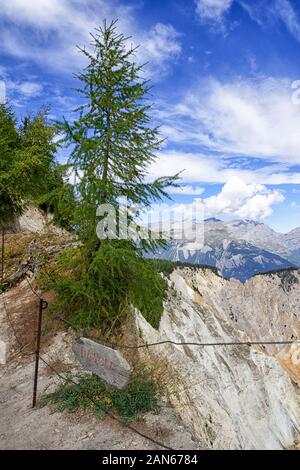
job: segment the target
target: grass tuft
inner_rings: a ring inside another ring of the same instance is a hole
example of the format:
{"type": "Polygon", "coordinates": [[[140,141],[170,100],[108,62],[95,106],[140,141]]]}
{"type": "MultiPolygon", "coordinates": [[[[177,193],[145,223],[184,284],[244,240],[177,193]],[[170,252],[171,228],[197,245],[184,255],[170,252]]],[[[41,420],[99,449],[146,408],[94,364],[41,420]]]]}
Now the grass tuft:
{"type": "Polygon", "coordinates": [[[129,423],[145,413],[150,412],[158,413],[159,409],[158,393],[154,381],[148,378],[133,378],[125,389],[120,390],[105,384],[97,375],[81,374],[75,377],[67,376],[66,381],[59,386],[57,390],[42,397],[41,406],[51,405],[55,411],[61,412],[65,411],[72,413],[79,411],[88,412],[93,412],[97,418],[103,418],[108,411],[112,411],[121,417],[125,423],[129,423]]]}

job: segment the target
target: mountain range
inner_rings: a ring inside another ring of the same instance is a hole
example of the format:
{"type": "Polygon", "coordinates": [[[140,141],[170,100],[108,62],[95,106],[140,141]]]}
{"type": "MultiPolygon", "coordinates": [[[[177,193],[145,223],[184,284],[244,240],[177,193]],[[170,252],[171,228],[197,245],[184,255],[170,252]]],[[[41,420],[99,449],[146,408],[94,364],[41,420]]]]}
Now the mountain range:
{"type": "Polygon", "coordinates": [[[201,222],[185,221],[184,228],[184,238],[180,239],[179,234],[182,230],[182,223],[174,221],[169,226],[174,239],[170,240],[167,247],[161,249],[153,256],[157,258],[216,267],[225,278],[236,278],[243,282],[256,274],[290,268],[300,267],[300,227],[285,234],[276,232],[265,223],[253,220],[243,220],[223,221],[215,218],[211,218],[201,222]],[[199,235],[201,236],[192,241],[192,231],[196,228],[199,235]]]}

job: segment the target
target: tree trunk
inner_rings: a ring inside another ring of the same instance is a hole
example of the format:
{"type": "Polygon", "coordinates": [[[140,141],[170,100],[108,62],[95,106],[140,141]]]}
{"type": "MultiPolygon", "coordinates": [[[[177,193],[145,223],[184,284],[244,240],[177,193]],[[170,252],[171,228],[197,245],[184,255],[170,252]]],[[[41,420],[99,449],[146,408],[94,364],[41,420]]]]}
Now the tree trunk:
{"type": "Polygon", "coordinates": [[[108,176],[109,157],[110,155],[110,144],[111,144],[109,136],[110,126],[111,126],[110,119],[110,112],[108,108],[107,107],[105,111],[106,117],[106,146],[105,157],[103,166],[102,181],[104,188],[101,199],[101,204],[105,204],[107,201],[107,192],[106,187],[108,176]]]}

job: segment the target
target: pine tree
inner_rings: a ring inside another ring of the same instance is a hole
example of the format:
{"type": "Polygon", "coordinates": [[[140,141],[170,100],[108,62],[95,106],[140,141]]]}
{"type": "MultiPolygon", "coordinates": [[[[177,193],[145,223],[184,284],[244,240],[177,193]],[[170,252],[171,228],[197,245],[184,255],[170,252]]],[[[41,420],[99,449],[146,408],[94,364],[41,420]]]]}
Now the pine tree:
{"type": "Polygon", "coordinates": [[[117,204],[118,199],[126,197],[129,204],[149,206],[152,202],[167,196],[166,188],[175,183],[177,177],[162,177],[151,183],[146,183],[145,178],[149,165],[156,159],[155,152],[160,147],[161,141],[157,128],[150,125],[151,118],[150,113],[151,105],[148,100],[150,88],[148,81],[142,78],[143,67],[134,62],[136,48],[127,48],[128,38],[116,32],[116,20],[107,26],[106,24],[92,36],[92,53],[85,48],[80,49],[88,62],[87,68],[76,76],[83,86],[77,90],[85,102],[77,110],[79,117],[72,123],[64,123],[63,128],[66,134],[66,140],[73,148],[69,162],[77,177],[77,189],[81,204],[81,211],[78,220],[80,234],[85,242],[95,244],[96,210],[97,206],[104,203],[117,204]]]}
{"type": "Polygon", "coordinates": [[[72,229],[72,215],[76,205],[74,194],[74,189],[68,181],[68,170],[66,165],[59,164],[55,158],[59,143],[56,138],[58,131],[58,126],[48,121],[48,109],[42,109],[33,117],[25,117],[19,130],[21,138],[21,145],[18,155],[18,164],[23,173],[22,186],[23,193],[37,205],[47,212],[51,212],[53,216],[53,222],[68,229],[72,229]]]}
{"type": "Polygon", "coordinates": [[[13,220],[16,216],[20,214],[22,210],[22,198],[15,181],[14,180],[14,164],[16,152],[19,146],[20,140],[16,127],[16,120],[13,112],[11,108],[1,103],[0,108],[0,216],[1,242],[1,279],[3,279],[4,274],[5,228],[6,224],[13,220]]]}
{"type": "Polygon", "coordinates": [[[0,105],[0,152],[1,156],[0,163],[0,225],[4,226],[7,223],[12,221],[16,216],[20,214],[28,202],[32,202],[42,194],[46,193],[56,167],[55,156],[57,145],[54,141],[54,137],[57,131],[55,127],[47,123],[47,111],[43,110],[39,112],[33,118],[29,117],[25,118],[20,126],[17,125],[17,121],[11,108],[6,105],[0,105]]]}
{"type": "Polygon", "coordinates": [[[15,163],[15,176],[22,174],[22,178],[20,182],[20,187],[26,199],[36,200],[40,195],[46,193],[56,165],[55,155],[58,147],[55,137],[58,131],[56,126],[48,122],[48,109],[42,109],[33,117],[29,116],[25,117],[19,128],[20,138],[21,142],[15,163]]]}
{"type": "Polygon", "coordinates": [[[20,137],[16,128],[16,120],[12,109],[6,105],[2,104],[0,106],[0,171],[0,225],[4,230],[4,225],[12,220],[17,215],[21,212],[21,195],[16,184],[15,175],[14,176],[16,153],[20,145],[20,137]]]}
{"type": "Polygon", "coordinates": [[[3,278],[4,264],[4,235],[6,226],[22,213],[27,204],[36,202],[41,196],[47,194],[50,186],[53,182],[54,175],[57,170],[57,164],[54,159],[57,146],[53,139],[57,131],[56,126],[50,125],[47,121],[47,110],[42,110],[33,117],[26,117],[19,127],[12,109],[8,105],[2,104],[0,110],[0,226],[2,233],[1,277],[3,278]]]}
{"type": "Polygon", "coordinates": [[[76,190],[78,205],[76,228],[82,243],[78,248],[63,255],[52,275],[52,283],[47,285],[58,293],[56,308],[82,326],[99,326],[103,329],[120,324],[128,313],[130,305],[137,307],[154,327],[158,326],[163,307],[165,284],[162,278],[142,256],[144,248],[154,248],[156,242],[141,240],[139,244],[132,240],[98,240],[96,236],[96,209],[101,204],[111,204],[117,207],[120,200],[126,198],[129,205],[139,205],[150,206],[152,202],[167,197],[167,187],[176,184],[177,176],[160,178],[151,183],[146,182],[147,172],[161,143],[158,128],[151,126],[151,104],[148,100],[150,85],[142,76],[143,67],[134,62],[136,49],[127,48],[128,38],[117,33],[115,20],[92,35],[92,51],[81,49],[88,62],[87,67],[77,76],[81,84],[78,91],[84,102],[76,111],[78,115],[73,122],[60,125],[66,136],[66,143],[72,147],[69,163],[77,179],[76,190]]]}

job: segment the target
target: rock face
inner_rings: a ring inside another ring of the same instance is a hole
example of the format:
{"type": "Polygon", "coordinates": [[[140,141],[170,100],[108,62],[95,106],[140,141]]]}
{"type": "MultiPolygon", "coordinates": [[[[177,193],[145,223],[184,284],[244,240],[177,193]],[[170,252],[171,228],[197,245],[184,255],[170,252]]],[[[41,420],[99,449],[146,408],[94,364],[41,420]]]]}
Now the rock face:
{"type": "MultiPolygon", "coordinates": [[[[238,220],[226,222],[214,218],[199,222],[194,222],[186,220],[184,224],[184,240],[179,239],[182,233],[182,222],[172,222],[169,227],[173,232],[175,239],[169,243],[168,247],[159,251],[155,256],[159,258],[205,265],[216,267],[226,278],[236,278],[243,282],[255,274],[293,267],[300,266],[300,229],[296,229],[287,234],[278,233],[263,223],[251,220],[238,220]],[[194,231],[196,226],[198,239],[194,240],[194,231]]],[[[158,228],[153,226],[154,230],[158,228]]]]}
{"type": "MultiPolygon", "coordinates": [[[[158,375],[163,375],[171,400],[184,422],[194,435],[205,440],[208,446],[214,449],[281,449],[291,447],[300,435],[300,394],[296,383],[300,384],[300,344],[285,346],[195,346],[191,345],[179,346],[169,344],[140,350],[146,360],[154,364],[158,375]]],[[[177,342],[192,342],[209,343],[243,341],[278,341],[300,338],[300,275],[298,271],[254,277],[243,285],[239,281],[222,279],[208,269],[193,270],[186,268],[172,273],[168,297],[158,333],[138,313],[136,319],[138,330],[142,332],[142,341],[149,343],[168,339],[177,342]]]]}
{"type": "Polygon", "coordinates": [[[33,206],[29,206],[17,220],[8,228],[7,232],[14,232],[37,233],[41,233],[47,231],[53,231],[59,233],[62,231],[60,229],[51,224],[52,216],[47,214],[41,210],[33,206]]]}

